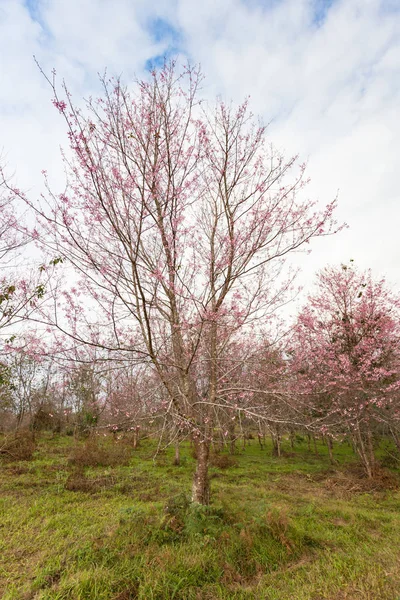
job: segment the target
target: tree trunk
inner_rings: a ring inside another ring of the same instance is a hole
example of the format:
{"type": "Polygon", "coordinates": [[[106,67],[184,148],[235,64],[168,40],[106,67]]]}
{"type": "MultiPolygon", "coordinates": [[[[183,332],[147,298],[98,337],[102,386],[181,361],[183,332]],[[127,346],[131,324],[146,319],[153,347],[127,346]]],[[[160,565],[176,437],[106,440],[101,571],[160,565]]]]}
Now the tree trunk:
{"type": "Polygon", "coordinates": [[[227,429],[229,433],[229,450],[230,454],[235,454],[236,452],[236,426],[235,421],[229,421],[227,427],[227,429]]]}
{"type": "Polygon", "coordinates": [[[270,430],[273,444],[272,453],[273,456],[281,457],[281,437],[279,425],[274,425],[276,426],[270,426],[270,430]]]}
{"type": "Polygon", "coordinates": [[[315,435],[311,436],[313,437],[314,451],[317,456],[318,456],[319,452],[318,454],[318,449],[315,435]]]}
{"type": "Polygon", "coordinates": [[[277,443],[277,456],[280,457],[281,457],[281,436],[279,432],[277,432],[276,445],[277,443]]]}
{"type": "Polygon", "coordinates": [[[227,447],[227,439],[225,435],[223,430],[221,430],[220,433],[220,441],[221,451],[225,448],[227,447]]]}
{"type": "Polygon", "coordinates": [[[291,450],[294,450],[295,436],[295,431],[292,429],[290,429],[289,436],[291,450]]]}
{"type": "Polygon", "coordinates": [[[208,474],[208,465],[210,444],[206,439],[201,441],[195,442],[197,461],[196,469],[193,480],[192,495],[192,502],[204,505],[208,505],[210,500],[210,490],[208,474]]]}
{"type": "Polygon", "coordinates": [[[133,449],[136,450],[139,445],[140,431],[139,427],[137,426],[136,426],[133,433],[133,449]]]}
{"type": "Polygon", "coordinates": [[[180,466],[180,445],[178,437],[175,442],[175,448],[174,463],[172,463],[176,466],[180,466]]]}
{"type": "Polygon", "coordinates": [[[373,466],[371,463],[369,454],[365,446],[362,433],[358,423],[357,426],[353,440],[354,439],[356,450],[360,458],[366,474],[368,478],[373,478],[373,466]]]}
{"type": "Polygon", "coordinates": [[[369,426],[368,425],[367,434],[367,446],[369,457],[369,462],[371,466],[371,472],[373,476],[375,474],[376,466],[375,454],[374,450],[373,437],[372,432],[369,426]]]}
{"type": "Polygon", "coordinates": [[[326,441],[328,449],[330,462],[332,465],[336,464],[336,462],[333,456],[333,442],[331,437],[327,435],[326,440],[326,441]]]}
{"type": "Polygon", "coordinates": [[[17,431],[20,429],[24,416],[25,412],[23,408],[18,412],[15,430],[17,431]]]}

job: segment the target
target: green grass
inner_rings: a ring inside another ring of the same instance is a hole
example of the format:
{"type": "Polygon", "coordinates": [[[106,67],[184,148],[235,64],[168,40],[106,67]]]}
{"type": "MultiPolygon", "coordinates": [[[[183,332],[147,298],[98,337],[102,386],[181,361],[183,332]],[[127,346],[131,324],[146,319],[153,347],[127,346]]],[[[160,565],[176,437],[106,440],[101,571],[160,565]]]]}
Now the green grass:
{"type": "Polygon", "coordinates": [[[172,448],[153,461],[154,444],[148,441],[135,450],[128,466],[90,467],[76,475],[78,484],[89,481],[89,491],[68,490],[65,486],[75,468],[67,462],[74,443],[71,438],[52,438],[44,436],[32,461],[5,463],[0,467],[0,597],[6,600],[68,600],[191,599],[340,600],[344,599],[397,600],[400,596],[400,491],[381,490],[363,494],[358,481],[346,475],[346,466],[355,460],[347,444],[336,445],[335,455],[340,464],[338,473],[331,471],[325,446],[318,445],[319,456],[309,453],[305,442],[296,444],[296,450],[279,459],[271,457],[270,445],[261,452],[255,440],[236,456],[238,465],[224,470],[212,467],[212,506],[207,508],[189,506],[186,496],[190,489],[193,462],[188,445],[182,449],[182,467],[172,467],[172,448]]]}

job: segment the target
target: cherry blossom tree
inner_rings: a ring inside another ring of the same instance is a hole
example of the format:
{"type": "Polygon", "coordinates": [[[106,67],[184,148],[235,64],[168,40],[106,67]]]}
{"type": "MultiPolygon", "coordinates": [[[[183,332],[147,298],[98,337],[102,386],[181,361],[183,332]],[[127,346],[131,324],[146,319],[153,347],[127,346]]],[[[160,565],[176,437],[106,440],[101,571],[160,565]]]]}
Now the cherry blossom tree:
{"type": "Polygon", "coordinates": [[[350,433],[355,448],[369,477],[374,474],[375,460],[373,442],[373,426],[377,423],[384,423],[397,430],[400,415],[398,401],[400,382],[399,360],[400,352],[400,324],[399,317],[400,299],[389,290],[383,279],[375,281],[369,271],[360,271],[353,264],[326,268],[318,274],[316,292],[308,298],[308,303],[299,316],[295,334],[293,366],[296,372],[296,385],[303,401],[310,400],[310,419],[323,433],[334,434],[344,430],[350,433]]]}
{"type": "MultiPolygon", "coordinates": [[[[4,410],[3,417],[7,417],[9,425],[14,423],[14,414],[17,413],[17,428],[23,422],[23,418],[30,405],[30,401],[26,394],[19,394],[27,380],[15,382],[15,373],[17,365],[21,365],[20,341],[19,336],[27,318],[32,315],[41,303],[45,294],[46,285],[52,269],[51,265],[39,265],[30,268],[25,265],[24,252],[29,241],[30,237],[24,227],[20,212],[17,205],[18,190],[14,191],[10,189],[3,167],[0,164],[0,406],[4,410]]],[[[26,374],[27,370],[22,368],[21,374],[26,374]]]]}
{"type": "MultiPolygon", "coordinates": [[[[205,504],[209,502],[208,460],[220,390],[232,367],[222,360],[227,343],[265,328],[270,314],[280,303],[289,283],[282,276],[284,260],[292,252],[306,246],[312,238],[329,234],[337,229],[333,216],[336,200],[320,209],[304,195],[305,169],[294,157],[287,159],[270,144],[265,127],[252,117],[247,100],[237,108],[218,100],[214,106],[201,101],[199,90],[202,79],[199,69],[189,66],[180,71],[170,62],[143,81],[136,81],[131,91],[118,80],[102,79],[103,95],[97,100],[90,99],[82,110],[77,107],[65,87],[60,96],[53,79],[54,104],[67,122],[71,151],[63,153],[68,179],[66,191],[58,195],[50,190],[45,201],[33,205],[38,215],[41,240],[54,256],[61,256],[80,277],[75,289],[63,290],[63,306],[58,296],[56,307],[41,317],[81,342],[104,348],[114,357],[150,366],[164,389],[165,410],[173,414],[181,427],[189,427],[197,456],[192,495],[193,501],[205,504]]],[[[241,404],[240,394],[228,395],[233,407],[241,404]]]]}
{"type": "Polygon", "coordinates": [[[47,264],[39,264],[29,267],[25,265],[27,256],[25,252],[27,245],[31,242],[31,237],[26,227],[17,203],[18,199],[23,194],[17,189],[12,189],[3,168],[0,164],[0,354],[3,360],[11,348],[10,344],[14,339],[17,331],[16,326],[22,323],[37,310],[44,298],[48,281],[53,275],[54,259],[47,264]]]}

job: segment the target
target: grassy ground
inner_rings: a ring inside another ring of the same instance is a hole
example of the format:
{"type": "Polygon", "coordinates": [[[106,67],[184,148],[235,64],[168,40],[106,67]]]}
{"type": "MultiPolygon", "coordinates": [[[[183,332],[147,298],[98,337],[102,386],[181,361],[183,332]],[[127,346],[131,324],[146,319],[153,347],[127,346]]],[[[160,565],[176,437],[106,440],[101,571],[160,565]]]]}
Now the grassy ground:
{"type": "Polygon", "coordinates": [[[188,599],[343,600],[347,599],[400,600],[400,491],[383,489],[394,485],[394,476],[369,484],[348,469],[353,458],[346,443],[335,448],[340,465],[335,471],[330,467],[325,446],[319,445],[320,456],[311,455],[304,443],[297,443],[296,452],[279,459],[271,457],[270,447],[261,452],[255,441],[236,457],[236,464],[226,469],[212,467],[212,505],[209,509],[189,507],[185,494],[189,492],[193,463],[188,446],[183,449],[182,467],[172,467],[172,450],[152,462],[153,447],[149,441],[135,451],[130,450],[126,466],[75,468],[68,461],[74,443],[71,438],[52,439],[43,437],[32,461],[4,463],[0,468],[0,597],[7,600],[111,599],[115,600],[188,599]]]}

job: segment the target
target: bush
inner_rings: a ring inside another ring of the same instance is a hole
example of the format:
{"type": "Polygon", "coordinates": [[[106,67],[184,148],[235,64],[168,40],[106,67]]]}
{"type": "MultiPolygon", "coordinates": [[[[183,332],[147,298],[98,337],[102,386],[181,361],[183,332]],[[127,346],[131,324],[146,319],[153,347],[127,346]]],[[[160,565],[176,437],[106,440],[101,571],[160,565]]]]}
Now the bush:
{"type": "Polygon", "coordinates": [[[61,425],[60,419],[56,409],[53,405],[50,404],[46,405],[41,405],[38,409],[33,418],[32,424],[34,431],[42,431],[46,430],[51,431],[60,431],[61,425]]]}
{"type": "Polygon", "coordinates": [[[221,508],[193,504],[188,496],[183,493],[169,499],[165,507],[165,516],[162,522],[162,528],[173,531],[187,537],[215,537],[220,533],[220,529],[225,519],[225,511],[221,508]]]}
{"type": "Polygon", "coordinates": [[[217,539],[223,530],[224,524],[227,522],[224,510],[220,508],[195,504],[191,504],[185,517],[185,532],[188,537],[198,537],[200,536],[208,539],[217,539]]]}
{"type": "Polygon", "coordinates": [[[275,508],[268,511],[266,518],[268,528],[273,538],[286,548],[290,552],[292,549],[292,543],[288,536],[289,522],[288,516],[285,511],[281,511],[275,508]]]}
{"type": "Polygon", "coordinates": [[[166,515],[174,516],[177,517],[184,518],[191,504],[190,498],[186,494],[182,493],[176,496],[169,498],[165,507],[165,511],[166,515]]]}
{"type": "Polygon", "coordinates": [[[83,445],[77,445],[69,458],[69,463],[77,467],[115,466],[120,465],[125,465],[129,463],[131,453],[129,449],[121,446],[105,444],[100,444],[98,440],[92,437],[87,440],[83,445]]]}
{"type": "Polygon", "coordinates": [[[226,469],[236,467],[238,466],[238,461],[233,456],[225,454],[212,454],[210,460],[211,466],[216,467],[220,469],[226,469]]]}
{"type": "Polygon", "coordinates": [[[10,435],[5,436],[0,443],[0,455],[4,461],[16,461],[31,460],[36,447],[36,445],[33,434],[27,430],[23,430],[10,435]]]}

